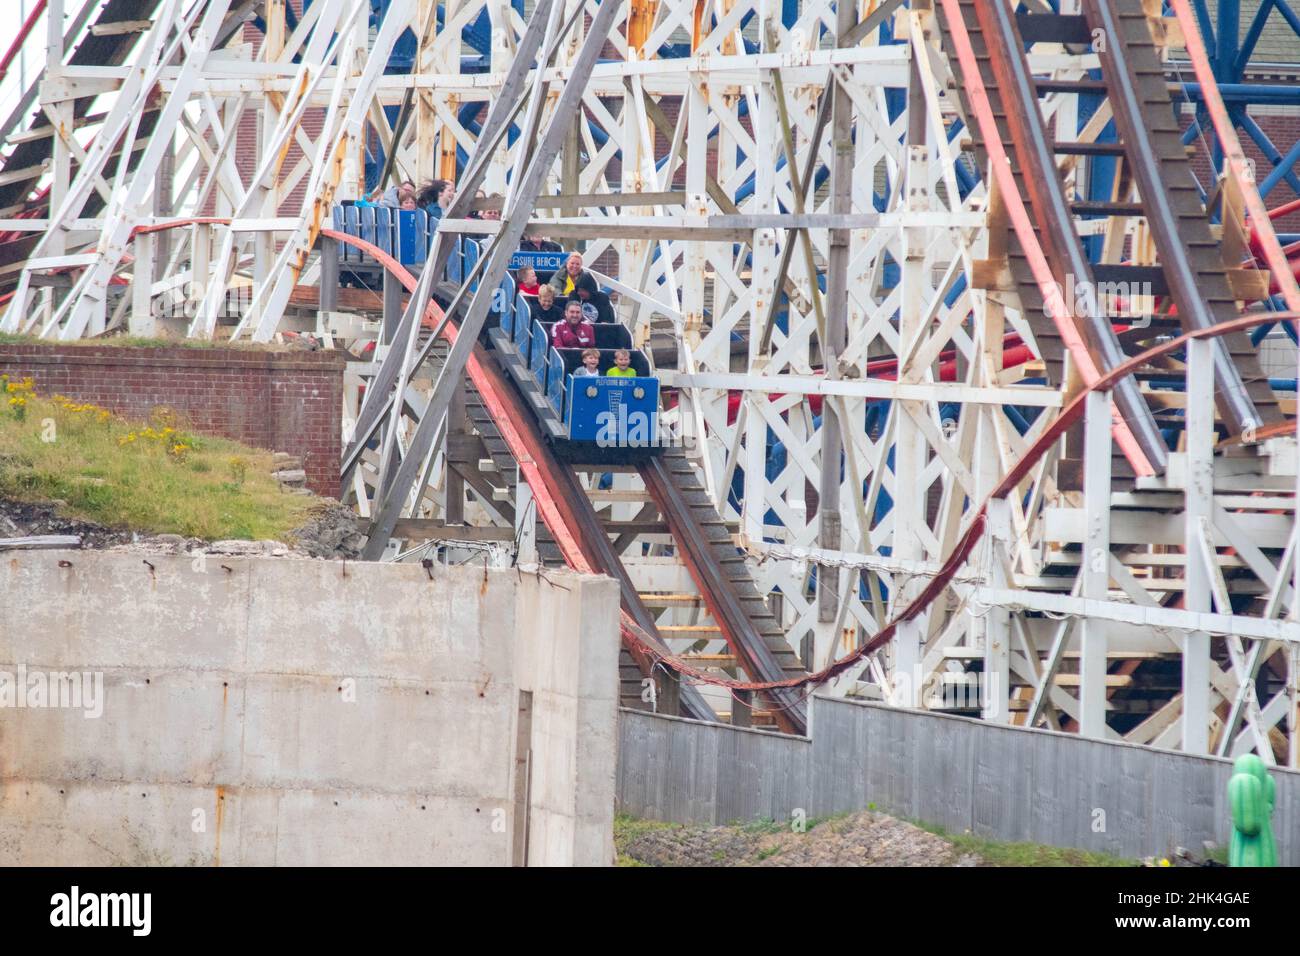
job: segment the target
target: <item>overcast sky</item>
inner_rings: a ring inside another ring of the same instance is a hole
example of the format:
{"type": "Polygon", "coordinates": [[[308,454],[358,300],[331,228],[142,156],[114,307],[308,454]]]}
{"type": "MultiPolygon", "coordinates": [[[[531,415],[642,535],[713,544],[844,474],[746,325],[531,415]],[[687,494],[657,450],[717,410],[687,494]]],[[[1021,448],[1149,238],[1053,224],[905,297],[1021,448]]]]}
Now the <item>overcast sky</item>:
{"type": "MultiPolygon", "coordinates": [[[[7,51],[25,19],[25,14],[34,7],[35,0],[0,0],[0,55],[7,51]]],[[[0,86],[0,120],[7,116],[14,102],[21,93],[21,82],[24,64],[22,55],[14,58],[0,86]]],[[[26,79],[29,84],[43,59],[45,23],[43,19],[25,41],[26,79]]]]}
{"type": "MultiPolygon", "coordinates": [[[[7,115],[13,103],[21,95],[23,71],[25,65],[27,83],[31,82],[44,60],[44,48],[47,24],[43,17],[24,43],[24,54],[15,57],[0,85],[0,120],[7,115]]],[[[7,51],[29,12],[36,6],[36,0],[0,0],[0,55],[7,51]]],[[[65,19],[70,19],[87,1],[101,4],[104,0],[64,0],[65,19]]]]}

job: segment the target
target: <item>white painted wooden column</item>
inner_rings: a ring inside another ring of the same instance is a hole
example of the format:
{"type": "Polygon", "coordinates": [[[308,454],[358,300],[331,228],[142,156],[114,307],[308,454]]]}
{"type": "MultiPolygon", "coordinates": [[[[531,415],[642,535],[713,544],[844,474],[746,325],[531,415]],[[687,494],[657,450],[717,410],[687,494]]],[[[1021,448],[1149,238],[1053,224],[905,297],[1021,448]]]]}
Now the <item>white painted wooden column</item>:
{"type": "Polygon", "coordinates": [[[517,546],[517,564],[522,565],[539,564],[537,549],[537,516],[530,485],[525,481],[520,472],[516,484],[515,523],[517,546]]]}
{"type": "MultiPolygon", "coordinates": [[[[985,720],[1010,724],[1010,613],[1004,608],[993,606],[982,610],[968,625],[967,643],[983,649],[983,669],[980,690],[981,715],[985,720]]],[[[1002,473],[1001,440],[996,417],[1004,414],[999,406],[970,403],[963,407],[959,428],[974,428],[973,497],[976,502],[985,499],[998,484],[1002,473]]],[[[974,317],[981,330],[972,373],[981,384],[994,384],[1002,364],[1005,318],[1001,303],[991,301],[984,290],[972,290],[969,294],[974,317]]],[[[1004,568],[1010,561],[1012,541],[1010,506],[1004,498],[990,501],[987,531],[991,545],[975,553],[987,555],[989,580],[993,587],[1011,587],[1004,568]]],[[[960,494],[954,487],[949,495],[960,494]]]]}
{"type": "MultiPolygon", "coordinates": [[[[508,0],[488,0],[487,5],[491,26],[490,63],[492,76],[499,77],[500,81],[491,88],[491,100],[495,101],[499,96],[504,79],[514,58],[514,51],[517,44],[511,17],[512,10],[508,0]]],[[[496,194],[505,196],[507,187],[507,174],[510,167],[508,150],[499,148],[493,153],[482,187],[488,196],[496,194]]]]}
{"type": "MultiPolygon", "coordinates": [[[[1109,392],[1092,392],[1087,396],[1085,414],[1084,483],[1085,539],[1081,575],[1081,596],[1085,599],[1106,600],[1109,590],[1112,400],[1109,392]]],[[[1080,623],[1080,734],[1102,740],[1106,732],[1106,683],[1108,643],[1107,624],[1104,620],[1087,617],[1080,623]]]]}
{"type": "MultiPolygon", "coordinates": [[[[55,131],[52,141],[53,148],[49,205],[50,214],[59,209],[67,195],[70,183],[71,153],[66,138],[60,135],[60,131],[71,137],[73,130],[73,102],[65,98],[62,81],[64,49],[64,0],[47,0],[47,21],[46,58],[40,101],[55,131]]],[[[47,239],[46,253],[51,256],[60,256],[66,253],[66,234],[60,229],[47,239]]]]}
{"type": "Polygon", "coordinates": [[[128,329],[130,336],[153,337],[156,333],[155,317],[152,312],[152,278],[154,270],[156,243],[154,234],[146,233],[137,236],[133,242],[134,259],[131,290],[132,298],[131,309],[128,320],[128,329]]]}
{"type": "MultiPolygon", "coordinates": [[[[918,529],[927,522],[926,491],[919,483],[927,461],[927,445],[924,434],[900,401],[895,400],[889,413],[896,418],[895,428],[893,518],[893,558],[920,561],[927,557],[918,529]]],[[[922,330],[918,327],[925,310],[927,229],[906,225],[901,229],[903,249],[899,335],[900,343],[911,342],[922,330]]],[[[893,645],[896,684],[892,700],[898,706],[921,707],[922,657],[928,614],[924,613],[899,625],[893,645]]],[[[907,146],[906,207],[909,211],[923,211],[928,204],[928,147],[922,142],[912,142],[907,146]]],[[[896,614],[916,597],[925,582],[914,579],[893,590],[891,616],[896,614]]],[[[900,368],[899,381],[920,382],[922,377],[918,369],[900,368]]],[[[924,123],[912,126],[912,132],[924,135],[924,123]]],[[[910,97],[913,109],[921,105],[920,97],[910,97]]]]}
{"type": "MultiPolygon", "coordinates": [[[[742,532],[747,539],[757,542],[762,541],[769,486],[766,476],[767,453],[766,448],[767,426],[757,407],[758,402],[766,401],[766,395],[750,391],[745,393],[744,400],[749,406],[745,413],[744,499],[742,515],[742,532]]],[[[750,113],[755,135],[755,190],[745,211],[762,214],[775,212],[776,161],[782,145],[774,85],[766,71],[756,89],[760,107],[750,113]]],[[[750,289],[753,305],[750,329],[751,368],[765,368],[765,359],[756,353],[772,297],[780,298],[781,290],[775,286],[777,258],[774,232],[769,229],[755,232],[753,256],[753,271],[750,289]]],[[[767,21],[779,14],[767,0],[759,5],[757,36],[766,37],[767,21]]]]}
{"type": "MultiPolygon", "coordinates": [[[[268,64],[277,63],[281,58],[285,42],[285,0],[267,0],[265,13],[266,31],[259,59],[268,64]]],[[[265,288],[269,283],[273,263],[276,257],[276,234],[268,230],[255,232],[252,237],[254,288],[265,288]]],[[[275,105],[283,99],[264,95],[258,115],[258,165],[273,150],[280,119],[280,112],[275,105]]],[[[274,176],[265,185],[260,215],[269,219],[277,217],[280,203],[279,191],[274,176]]],[[[261,308],[257,305],[257,311],[250,315],[249,320],[254,327],[260,319],[261,308]]],[[[237,135],[237,131],[231,130],[229,135],[237,135]]]]}
{"type": "MultiPolygon", "coordinates": [[[[622,139],[621,188],[624,193],[654,191],[657,184],[646,183],[643,175],[647,149],[641,134],[643,118],[634,107],[634,95],[625,89],[621,121],[622,139]]],[[[647,239],[626,239],[618,239],[614,244],[619,258],[619,277],[630,284],[636,284],[646,272],[651,245],[647,239]]],[[[644,305],[638,308],[630,297],[621,296],[619,302],[620,321],[630,323],[634,311],[637,317],[637,327],[629,327],[634,337],[634,345],[648,347],[652,316],[644,305]]],[[[640,58],[641,52],[631,46],[627,54],[629,61],[640,58]]],[[[649,160],[652,169],[654,160],[652,155],[649,160]]]]}
{"type": "MultiPolygon", "coordinates": [[[[1184,606],[1187,611],[1209,612],[1211,598],[1209,574],[1201,555],[1199,518],[1209,518],[1212,507],[1214,423],[1213,385],[1213,341],[1193,340],[1188,343],[1185,428],[1186,454],[1184,526],[1185,568],[1184,606]]],[[[1210,667],[1210,636],[1204,632],[1188,632],[1183,639],[1182,672],[1183,709],[1182,722],[1182,748],[1185,752],[1203,754],[1209,751],[1210,667]]]]}
{"type": "MultiPolygon", "coordinates": [[[[339,74],[349,76],[354,83],[359,81],[371,56],[371,40],[368,9],[363,9],[355,18],[349,31],[345,34],[340,46],[339,63],[339,74]]],[[[336,188],[335,199],[361,198],[365,190],[364,171],[365,135],[358,137],[354,147],[346,152],[341,175],[336,188]]],[[[395,4],[389,10],[385,17],[401,16],[395,4]]],[[[387,51],[382,54],[387,61],[387,51]]]]}
{"type": "MultiPolygon", "coordinates": [[[[64,51],[64,0],[47,0],[47,32],[44,77],[41,87],[40,102],[53,128],[51,165],[52,179],[50,184],[49,205],[50,214],[59,209],[68,193],[71,180],[71,152],[66,140],[58,135],[59,130],[64,130],[68,136],[72,135],[74,116],[71,101],[60,99],[57,92],[61,84],[54,82],[61,76],[64,51]]],[[[66,233],[61,229],[55,229],[45,237],[45,250],[49,256],[62,256],[67,252],[66,233]]],[[[44,326],[57,307],[58,290],[53,286],[41,290],[42,316],[39,324],[44,326]]],[[[12,308],[18,309],[21,295],[16,297],[12,308]]]]}

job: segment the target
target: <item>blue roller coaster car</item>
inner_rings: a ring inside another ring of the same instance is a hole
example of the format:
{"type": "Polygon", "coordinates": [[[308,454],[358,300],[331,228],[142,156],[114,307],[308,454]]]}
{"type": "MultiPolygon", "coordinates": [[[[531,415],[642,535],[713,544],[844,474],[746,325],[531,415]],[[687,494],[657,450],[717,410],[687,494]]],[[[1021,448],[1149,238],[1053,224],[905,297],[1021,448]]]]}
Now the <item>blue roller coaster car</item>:
{"type": "Polygon", "coordinates": [[[597,463],[620,463],[659,453],[659,381],[651,372],[645,354],[632,347],[630,331],[620,324],[594,324],[602,371],[614,365],[615,350],[627,349],[635,377],[575,377],[574,372],[582,367],[582,349],[553,347],[549,329],[533,318],[528,298],[514,292],[513,281],[507,276],[499,303],[509,303],[500,310],[500,321],[488,334],[497,358],[524,395],[546,434],[561,456],[570,460],[597,463]]]}
{"type": "MultiPolygon", "coordinates": [[[[546,435],[562,458],[575,462],[603,464],[628,463],[659,452],[659,384],[642,352],[633,348],[629,330],[620,324],[595,324],[601,371],[613,367],[615,349],[628,349],[635,377],[573,377],[581,365],[581,349],[555,349],[550,342],[550,329],[533,319],[528,297],[518,293],[511,273],[506,275],[494,293],[491,314],[485,328],[487,343],[524,396],[546,435]]],[[[414,271],[424,267],[438,224],[422,210],[400,211],[373,205],[340,204],[333,211],[335,229],[366,240],[414,271]]],[[[340,275],[377,286],[384,267],[366,252],[341,244],[337,251],[340,275]]],[[[460,236],[456,241],[446,269],[446,279],[457,284],[471,275],[483,251],[479,241],[460,236]]],[[[510,270],[531,264],[541,277],[561,268],[569,253],[519,251],[512,256],[510,270]]]]}

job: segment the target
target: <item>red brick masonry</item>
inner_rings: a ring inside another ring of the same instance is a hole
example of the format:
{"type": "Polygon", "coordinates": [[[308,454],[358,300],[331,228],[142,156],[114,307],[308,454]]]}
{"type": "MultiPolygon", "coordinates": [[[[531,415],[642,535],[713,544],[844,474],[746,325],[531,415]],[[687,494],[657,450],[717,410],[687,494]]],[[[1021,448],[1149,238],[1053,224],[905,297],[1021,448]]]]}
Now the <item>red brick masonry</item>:
{"type": "Polygon", "coordinates": [[[215,348],[85,346],[0,344],[0,372],[14,378],[33,377],[38,393],[47,396],[56,393],[106,407],[125,416],[144,419],[159,404],[174,409],[194,431],[226,436],[263,449],[286,452],[303,459],[309,487],[318,494],[339,496],[338,468],[341,455],[341,409],[345,352],[280,352],[215,348]]]}

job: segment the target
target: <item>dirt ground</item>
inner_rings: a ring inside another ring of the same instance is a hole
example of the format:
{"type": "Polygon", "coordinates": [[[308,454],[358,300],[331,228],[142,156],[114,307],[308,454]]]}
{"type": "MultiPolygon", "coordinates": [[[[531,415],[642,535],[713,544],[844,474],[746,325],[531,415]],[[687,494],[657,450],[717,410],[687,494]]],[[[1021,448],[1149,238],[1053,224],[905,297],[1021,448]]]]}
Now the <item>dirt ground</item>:
{"type": "Polygon", "coordinates": [[[958,851],[950,841],[895,818],[868,810],[852,815],[821,821],[810,821],[804,832],[797,832],[789,825],[770,822],[718,827],[650,824],[638,821],[623,824],[619,848],[626,864],[660,866],[980,866],[984,861],[975,854],[958,851]]]}

